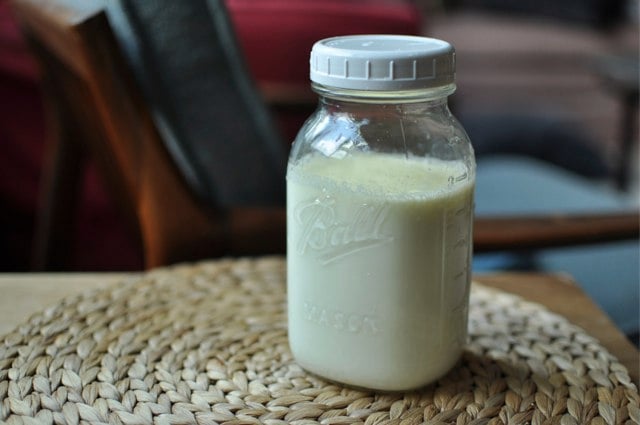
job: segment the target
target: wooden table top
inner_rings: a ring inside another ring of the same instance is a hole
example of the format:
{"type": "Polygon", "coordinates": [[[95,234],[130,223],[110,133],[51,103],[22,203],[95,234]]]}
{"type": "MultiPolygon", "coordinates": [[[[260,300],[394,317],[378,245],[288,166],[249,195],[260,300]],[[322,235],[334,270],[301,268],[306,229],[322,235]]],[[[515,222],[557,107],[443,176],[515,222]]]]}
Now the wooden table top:
{"type": "MultiPolygon", "coordinates": [[[[567,275],[498,273],[499,274],[476,276],[474,280],[485,285],[518,295],[528,300],[545,305],[548,309],[565,317],[570,321],[586,330],[589,334],[597,338],[629,371],[631,379],[638,385],[640,356],[638,351],[615,326],[614,324],[576,284],[567,275]]],[[[88,289],[104,287],[133,274],[115,273],[28,273],[26,274],[0,274],[0,335],[5,334],[34,314],[68,296],[74,295],[88,289]]]]}

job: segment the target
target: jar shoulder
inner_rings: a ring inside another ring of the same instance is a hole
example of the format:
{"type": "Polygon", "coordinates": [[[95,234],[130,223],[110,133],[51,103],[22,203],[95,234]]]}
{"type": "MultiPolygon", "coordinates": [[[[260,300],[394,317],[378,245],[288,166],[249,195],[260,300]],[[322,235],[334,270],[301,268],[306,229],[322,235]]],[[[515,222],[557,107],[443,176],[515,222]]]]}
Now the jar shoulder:
{"type": "Polygon", "coordinates": [[[294,141],[290,156],[290,163],[296,162],[307,155],[317,153],[330,157],[343,156],[355,152],[367,152],[396,153],[421,157],[434,157],[447,160],[462,160],[473,164],[473,150],[468,136],[461,124],[445,106],[437,108],[403,107],[396,105],[365,105],[360,107],[330,109],[322,106],[305,122],[294,141]]]}

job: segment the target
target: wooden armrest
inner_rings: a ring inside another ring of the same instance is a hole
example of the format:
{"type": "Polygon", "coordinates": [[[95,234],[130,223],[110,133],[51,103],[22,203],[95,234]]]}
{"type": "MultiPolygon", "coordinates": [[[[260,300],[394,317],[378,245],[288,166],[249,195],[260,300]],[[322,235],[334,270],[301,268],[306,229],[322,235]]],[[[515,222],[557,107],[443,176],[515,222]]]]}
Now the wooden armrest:
{"type": "Polygon", "coordinates": [[[478,253],[497,251],[534,249],[564,246],[570,246],[604,242],[638,239],[640,231],[640,213],[636,211],[627,213],[605,214],[593,215],[577,214],[539,216],[481,217],[476,218],[474,225],[474,251],[478,253]]]}
{"type": "MultiPolygon", "coordinates": [[[[640,234],[640,217],[639,212],[593,215],[570,214],[566,215],[490,217],[476,218],[474,225],[474,251],[480,253],[484,252],[507,251],[581,245],[596,243],[637,239],[640,234]]],[[[229,242],[230,251],[235,254],[251,254],[261,252],[270,252],[281,253],[285,251],[286,241],[286,213],[283,207],[272,208],[237,208],[227,212],[229,232],[233,236],[229,242]]]]}

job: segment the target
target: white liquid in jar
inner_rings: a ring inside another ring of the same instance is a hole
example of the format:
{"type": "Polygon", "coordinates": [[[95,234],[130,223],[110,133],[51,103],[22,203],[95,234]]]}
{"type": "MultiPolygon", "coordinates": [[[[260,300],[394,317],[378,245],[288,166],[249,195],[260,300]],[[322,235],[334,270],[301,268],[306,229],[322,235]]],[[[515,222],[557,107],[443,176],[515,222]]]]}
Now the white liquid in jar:
{"type": "Polygon", "coordinates": [[[447,372],[456,362],[466,341],[470,269],[473,178],[468,177],[464,163],[372,153],[354,155],[339,159],[311,156],[289,168],[287,179],[288,249],[288,310],[290,346],[298,363],[308,370],[329,379],[361,387],[385,390],[405,390],[419,387],[433,381],[447,372]]]}

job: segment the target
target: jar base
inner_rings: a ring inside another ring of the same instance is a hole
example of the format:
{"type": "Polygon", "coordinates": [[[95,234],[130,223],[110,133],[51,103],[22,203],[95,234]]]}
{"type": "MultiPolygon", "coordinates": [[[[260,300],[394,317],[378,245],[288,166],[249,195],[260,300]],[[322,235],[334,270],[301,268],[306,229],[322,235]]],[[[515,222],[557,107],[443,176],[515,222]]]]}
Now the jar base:
{"type": "Polygon", "coordinates": [[[419,381],[420,383],[403,384],[399,382],[391,383],[388,379],[384,379],[375,380],[370,380],[367,383],[357,379],[353,380],[334,378],[339,373],[324,373],[317,368],[311,366],[307,366],[303,361],[295,360],[306,372],[311,374],[320,379],[343,386],[360,391],[368,392],[372,391],[384,393],[401,393],[419,390],[431,385],[452,371],[460,361],[462,355],[462,351],[456,356],[447,357],[454,360],[444,363],[447,365],[439,368],[439,373],[434,372],[419,381]],[[388,382],[384,385],[382,381],[388,382]]]}

